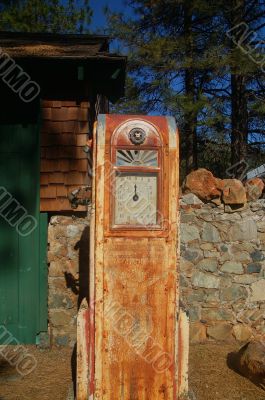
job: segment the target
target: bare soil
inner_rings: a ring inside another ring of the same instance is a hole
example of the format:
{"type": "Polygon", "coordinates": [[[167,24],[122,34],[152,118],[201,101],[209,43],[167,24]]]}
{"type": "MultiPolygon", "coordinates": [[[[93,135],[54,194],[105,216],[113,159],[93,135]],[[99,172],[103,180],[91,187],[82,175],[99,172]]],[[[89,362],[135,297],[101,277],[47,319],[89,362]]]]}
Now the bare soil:
{"type": "Polygon", "coordinates": [[[242,376],[233,369],[234,364],[230,365],[230,361],[231,355],[239,350],[240,346],[232,345],[208,345],[192,345],[190,349],[190,386],[191,390],[194,395],[194,399],[199,400],[265,400],[265,391],[257,386],[245,377],[242,376]]]}
{"type": "MultiPolygon", "coordinates": [[[[192,345],[190,351],[190,386],[192,394],[191,400],[265,400],[265,392],[247,379],[228,367],[227,360],[228,354],[237,351],[239,347],[232,345],[220,345],[209,344],[205,345],[192,345]]],[[[54,348],[51,350],[42,351],[33,347],[29,347],[29,352],[36,357],[37,363],[37,368],[30,374],[23,378],[17,373],[16,369],[11,367],[5,360],[0,358],[0,400],[66,400],[69,388],[72,381],[72,373],[71,362],[73,350],[68,348],[54,348]]]]}

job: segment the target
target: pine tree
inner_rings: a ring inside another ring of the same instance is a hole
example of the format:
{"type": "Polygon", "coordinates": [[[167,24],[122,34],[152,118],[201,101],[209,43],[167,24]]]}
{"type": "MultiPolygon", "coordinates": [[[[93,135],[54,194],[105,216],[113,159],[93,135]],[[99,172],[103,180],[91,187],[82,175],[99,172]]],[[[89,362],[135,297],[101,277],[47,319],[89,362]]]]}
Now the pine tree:
{"type": "MultiPolygon", "coordinates": [[[[252,0],[247,2],[243,0],[217,0],[213,1],[195,0],[131,0],[130,4],[135,13],[129,18],[119,14],[110,14],[110,32],[122,42],[123,48],[129,52],[129,77],[125,102],[119,105],[120,109],[127,111],[170,113],[176,116],[181,125],[182,149],[182,158],[186,165],[186,173],[196,167],[198,158],[198,166],[205,166],[211,160],[218,175],[224,177],[226,168],[247,158],[252,151],[253,133],[263,128],[265,107],[262,103],[265,82],[260,66],[241,48],[236,41],[231,39],[231,30],[239,24],[247,24],[248,29],[261,30],[264,25],[264,2],[260,0],[252,0]]],[[[261,48],[254,48],[255,57],[261,57],[261,48]]],[[[241,175],[239,169],[235,175],[241,175]]]]}
{"type": "MultiPolygon", "coordinates": [[[[248,149],[253,141],[252,136],[252,128],[256,129],[257,125],[263,124],[264,119],[260,107],[263,101],[260,96],[258,101],[259,105],[257,108],[256,96],[259,91],[257,82],[261,73],[261,65],[257,60],[264,58],[262,47],[255,47],[252,36],[257,34],[258,30],[264,26],[265,11],[264,2],[260,0],[244,1],[246,0],[233,0],[228,4],[224,1],[222,8],[223,10],[222,19],[222,29],[220,29],[220,34],[227,38],[223,44],[223,61],[226,65],[226,73],[230,78],[231,123],[231,164],[239,164],[243,161],[249,161],[249,157],[251,153],[248,149]],[[253,120],[253,107],[260,110],[255,113],[256,117],[256,121],[253,120]]],[[[240,166],[235,175],[240,177],[240,166]]]]}
{"type": "Polygon", "coordinates": [[[76,0],[68,0],[64,2],[60,0],[26,0],[20,1],[12,0],[10,1],[0,0],[0,9],[1,13],[0,20],[0,29],[9,31],[36,32],[70,33],[79,32],[86,30],[91,18],[92,14],[89,4],[89,0],[84,0],[80,1],[76,0]]]}
{"type": "Polygon", "coordinates": [[[182,135],[182,157],[186,165],[186,173],[197,167],[198,139],[204,136],[205,132],[209,127],[214,130],[213,121],[215,117],[221,123],[222,115],[215,110],[204,92],[204,86],[212,80],[212,68],[214,63],[211,59],[212,55],[209,49],[209,42],[215,40],[214,23],[214,14],[215,6],[204,0],[146,0],[142,1],[131,1],[130,6],[134,7],[135,15],[131,18],[125,18],[120,14],[113,14],[109,16],[111,35],[119,38],[128,50],[129,62],[130,81],[125,102],[127,110],[131,104],[134,111],[168,113],[175,115],[180,123],[182,135]]]}

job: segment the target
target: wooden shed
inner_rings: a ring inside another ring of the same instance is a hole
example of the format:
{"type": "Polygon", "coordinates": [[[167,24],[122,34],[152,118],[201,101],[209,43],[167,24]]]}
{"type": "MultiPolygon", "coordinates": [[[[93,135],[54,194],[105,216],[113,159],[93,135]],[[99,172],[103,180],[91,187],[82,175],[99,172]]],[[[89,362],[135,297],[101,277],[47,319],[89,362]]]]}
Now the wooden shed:
{"type": "Polygon", "coordinates": [[[39,34],[0,32],[0,92],[1,96],[0,117],[0,268],[0,323],[22,343],[35,343],[37,333],[47,330],[47,220],[53,214],[86,211],[86,206],[79,206],[76,210],[72,209],[68,197],[69,193],[89,183],[87,154],[85,150],[86,143],[92,134],[92,128],[98,113],[107,113],[109,100],[113,102],[123,95],[125,75],[126,58],[109,52],[108,38],[104,36],[39,34]]]}

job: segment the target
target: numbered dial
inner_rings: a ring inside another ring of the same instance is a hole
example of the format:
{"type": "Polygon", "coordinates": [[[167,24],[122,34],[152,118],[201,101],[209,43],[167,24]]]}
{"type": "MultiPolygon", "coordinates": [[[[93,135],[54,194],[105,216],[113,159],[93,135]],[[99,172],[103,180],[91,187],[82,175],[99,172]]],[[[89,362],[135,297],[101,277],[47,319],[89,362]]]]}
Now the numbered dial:
{"type": "Polygon", "coordinates": [[[117,172],[116,176],[115,195],[115,210],[114,221],[115,225],[135,225],[144,226],[157,225],[157,213],[158,179],[156,173],[139,173],[133,172],[129,173],[117,172]]]}

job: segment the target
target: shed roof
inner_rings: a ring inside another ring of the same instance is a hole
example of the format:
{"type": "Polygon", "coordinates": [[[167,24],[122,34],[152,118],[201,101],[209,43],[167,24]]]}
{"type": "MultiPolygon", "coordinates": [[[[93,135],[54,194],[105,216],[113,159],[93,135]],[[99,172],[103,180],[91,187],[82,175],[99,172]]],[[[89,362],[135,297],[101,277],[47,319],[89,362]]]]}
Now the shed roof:
{"type": "Polygon", "coordinates": [[[51,64],[60,63],[84,65],[88,66],[97,76],[101,74],[100,79],[96,78],[98,85],[103,85],[109,93],[105,93],[113,102],[123,95],[124,91],[127,57],[109,52],[109,37],[100,35],[76,34],[31,33],[11,32],[0,32],[0,50],[16,60],[23,65],[27,64],[33,66],[38,66],[33,70],[37,71],[40,68],[46,68],[47,63],[51,64]]]}
{"type": "Polygon", "coordinates": [[[111,53],[109,53],[109,39],[107,36],[80,34],[63,34],[41,33],[29,33],[7,32],[0,32],[0,45],[2,50],[8,53],[11,57],[18,58],[57,58],[61,59],[65,58],[78,59],[89,59],[103,57],[112,58],[116,58],[126,62],[126,57],[111,53]]]}

